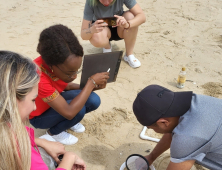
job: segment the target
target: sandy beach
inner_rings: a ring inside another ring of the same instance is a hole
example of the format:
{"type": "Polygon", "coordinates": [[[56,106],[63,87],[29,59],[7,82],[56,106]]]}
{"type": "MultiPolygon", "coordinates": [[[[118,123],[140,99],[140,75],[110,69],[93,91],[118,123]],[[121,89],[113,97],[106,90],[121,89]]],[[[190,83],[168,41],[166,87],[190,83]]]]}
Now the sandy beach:
{"type": "MultiPolygon", "coordinates": [[[[66,146],[66,149],[75,152],[84,159],[89,170],[119,170],[121,165],[130,154],[135,153],[146,155],[153,149],[156,143],[140,139],[139,135],[143,128],[137,121],[132,110],[132,104],[138,92],[148,85],[152,84],[156,84],[164,86],[174,91],[193,91],[194,93],[210,95],[215,97],[222,98],[222,24],[221,20],[222,16],[222,5],[221,0],[180,0],[176,1],[172,0],[137,0],[137,1],[146,14],[147,19],[145,24],[140,25],[134,53],[137,58],[141,61],[142,65],[139,69],[133,69],[126,63],[122,61],[116,82],[108,84],[106,89],[95,92],[101,97],[101,106],[96,111],[92,112],[85,116],[82,122],[86,127],[86,131],[82,134],[73,134],[79,138],[79,142],[71,146],[66,146]],[[184,88],[179,90],[176,86],[176,79],[182,67],[186,67],[187,75],[187,80],[184,88]]],[[[47,27],[56,24],[62,24],[67,26],[72,29],[77,36],[84,49],[85,54],[100,53],[102,49],[93,47],[89,42],[81,39],[80,32],[82,22],[85,0],[16,0],[1,0],[0,5],[0,50],[9,50],[17,52],[33,59],[39,56],[36,49],[40,32],[47,27]]],[[[163,170],[169,161],[169,151],[167,151],[164,156],[154,163],[157,170],[163,170]]],[[[123,41],[112,42],[113,50],[125,50],[123,41]]],[[[146,133],[150,136],[154,137],[161,138],[161,134],[157,134],[153,131],[149,129],[146,133]]],[[[46,130],[40,130],[35,130],[37,136],[44,134],[46,130]]],[[[204,168],[197,166],[192,169],[200,170],[204,168]]],[[[80,75],[75,82],[79,83],[80,75]]]]}

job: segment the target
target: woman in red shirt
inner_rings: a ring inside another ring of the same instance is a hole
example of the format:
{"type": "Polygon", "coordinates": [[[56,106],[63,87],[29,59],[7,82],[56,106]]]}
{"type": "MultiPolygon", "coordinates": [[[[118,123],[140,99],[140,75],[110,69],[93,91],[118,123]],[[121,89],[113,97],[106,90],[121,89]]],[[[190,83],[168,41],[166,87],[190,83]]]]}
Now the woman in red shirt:
{"type": "Polygon", "coordinates": [[[41,68],[42,73],[40,78],[38,95],[36,101],[37,109],[30,114],[30,122],[35,128],[48,129],[45,135],[41,137],[51,141],[57,141],[63,144],[69,145],[74,144],[78,141],[78,138],[66,132],[67,128],[79,133],[85,131],[85,127],[80,123],[86,113],[90,112],[98,108],[100,104],[100,99],[98,95],[92,91],[96,89],[100,89],[105,88],[107,81],[109,77],[109,73],[105,72],[96,74],[90,77],[85,87],[81,90],[79,89],[79,85],[72,82],[76,78],[82,63],[83,49],[74,33],[68,27],[61,25],[54,25],[42,31],[40,35],[37,51],[42,55],[33,61],[41,68]]]}

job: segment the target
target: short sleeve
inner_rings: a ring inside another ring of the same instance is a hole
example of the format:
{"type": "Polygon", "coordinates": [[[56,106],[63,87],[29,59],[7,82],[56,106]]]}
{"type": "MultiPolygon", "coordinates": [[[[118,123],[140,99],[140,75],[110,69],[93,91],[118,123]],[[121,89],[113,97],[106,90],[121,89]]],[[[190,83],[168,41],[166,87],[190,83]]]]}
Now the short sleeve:
{"type": "Polygon", "coordinates": [[[58,91],[57,91],[55,87],[54,88],[49,77],[42,75],[45,73],[42,73],[41,78],[41,80],[38,85],[39,87],[38,93],[38,97],[42,99],[44,102],[48,103],[54,100],[60,95],[58,91]]]}
{"type": "Polygon", "coordinates": [[[197,160],[201,161],[205,156],[204,152],[205,153],[207,149],[208,148],[204,146],[207,142],[207,140],[197,137],[182,135],[180,135],[174,134],[173,137],[171,144],[170,150],[171,154],[171,161],[175,163],[178,163],[183,162],[187,160],[197,160]]]}
{"type": "Polygon", "coordinates": [[[136,0],[124,0],[124,3],[128,9],[130,9],[134,7],[137,3],[136,0]]]}
{"type": "Polygon", "coordinates": [[[84,16],[83,17],[85,20],[92,21],[93,19],[94,14],[93,9],[93,7],[89,5],[89,1],[87,0],[86,1],[84,11],[84,16]]]}

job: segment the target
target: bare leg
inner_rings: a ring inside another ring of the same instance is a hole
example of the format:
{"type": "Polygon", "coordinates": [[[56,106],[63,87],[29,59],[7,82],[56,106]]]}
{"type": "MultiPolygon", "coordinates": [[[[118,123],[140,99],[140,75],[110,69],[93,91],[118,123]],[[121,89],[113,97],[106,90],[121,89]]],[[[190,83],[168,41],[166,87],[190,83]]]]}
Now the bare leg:
{"type": "Polygon", "coordinates": [[[98,33],[94,33],[90,40],[90,42],[93,46],[98,47],[102,47],[106,49],[110,49],[111,48],[109,42],[109,38],[111,37],[111,33],[108,27],[106,27],[103,29],[104,30],[98,33]]]}
{"type": "MultiPolygon", "coordinates": [[[[133,51],[135,44],[138,31],[138,27],[134,27],[127,30],[124,29],[120,27],[118,27],[117,30],[118,34],[120,38],[124,38],[126,51],[126,55],[128,56],[134,53],[133,52],[133,51]]],[[[127,21],[133,19],[134,17],[134,15],[129,11],[128,11],[123,14],[124,17],[127,21]]]]}

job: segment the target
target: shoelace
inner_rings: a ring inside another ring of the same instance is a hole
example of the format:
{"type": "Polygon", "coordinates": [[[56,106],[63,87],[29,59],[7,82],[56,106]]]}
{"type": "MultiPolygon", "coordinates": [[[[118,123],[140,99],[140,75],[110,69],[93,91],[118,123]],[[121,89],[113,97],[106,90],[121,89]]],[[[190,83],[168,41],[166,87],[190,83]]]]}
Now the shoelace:
{"type": "Polygon", "coordinates": [[[68,137],[71,135],[66,132],[61,132],[61,133],[55,136],[55,138],[64,139],[70,138],[68,137]]]}
{"type": "Polygon", "coordinates": [[[77,123],[74,127],[74,129],[79,129],[80,127],[79,128],[80,124],[81,123],[77,123]]]}

